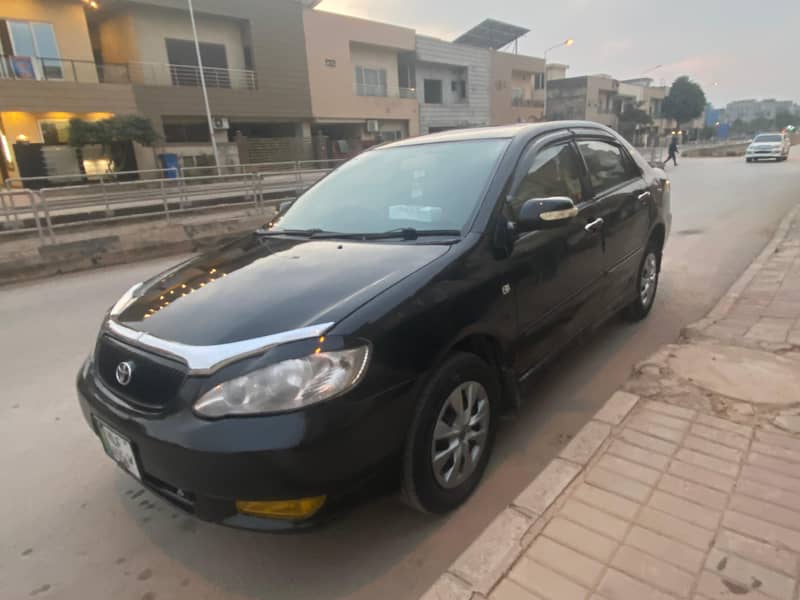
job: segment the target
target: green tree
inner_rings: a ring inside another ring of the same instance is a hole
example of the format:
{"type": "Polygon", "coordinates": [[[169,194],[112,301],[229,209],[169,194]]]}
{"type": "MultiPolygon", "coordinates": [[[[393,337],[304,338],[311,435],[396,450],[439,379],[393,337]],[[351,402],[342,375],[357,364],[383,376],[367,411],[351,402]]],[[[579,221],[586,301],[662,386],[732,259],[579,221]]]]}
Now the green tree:
{"type": "Polygon", "coordinates": [[[151,147],[158,142],[159,137],[149,119],[135,115],[122,115],[98,121],[85,121],[79,118],[70,119],[69,138],[69,144],[74,147],[80,152],[83,147],[89,145],[98,145],[102,147],[104,154],[110,157],[113,171],[124,171],[127,167],[127,150],[126,145],[131,142],[135,142],[145,146],[151,147]]]}
{"type": "Polygon", "coordinates": [[[648,113],[641,108],[642,102],[637,106],[628,104],[623,107],[622,111],[619,115],[619,131],[630,143],[635,143],[635,134],[638,126],[649,125],[652,123],[652,119],[648,113]]]}
{"type": "Polygon", "coordinates": [[[687,76],[680,76],[673,83],[668,94],[663,101],[662,111],[664,115],[676,121],[676,128],[680,129],[682,124],[686,123],[702,115],[706,104],[706,97],[700,85],[693,81],[687,76]]]}

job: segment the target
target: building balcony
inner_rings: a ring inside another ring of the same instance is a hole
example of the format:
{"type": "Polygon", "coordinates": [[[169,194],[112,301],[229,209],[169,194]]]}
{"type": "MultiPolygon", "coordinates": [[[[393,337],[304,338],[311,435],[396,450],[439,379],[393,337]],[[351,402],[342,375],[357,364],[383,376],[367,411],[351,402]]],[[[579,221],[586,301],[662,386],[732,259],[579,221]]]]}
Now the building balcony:
{"type": "Polygon", "coordinates": [[[409,99],[416,99],[416,89],[401,87],[392,89],[385,85],[381,84],[366,84],[356,83],[354,87],[354,93],[356,96],[369,97],[387,97],[409,99]]]}
{"type": "Polygon", "coordinates": [[[518,98],[512,98],[512,106],[517,107],[527,107],[544,108],[544,101],[540,99],[518,98]]]}
{"type": "MultiPolygon", "coordinates": [[[[128,64],[131,83],[143,85],[185,86],[196,87],[201,85],[201,70],[198,66],[160,63],[133,62],[128,64]]],[[[211,67],[203,67],[202,72],[207,88],[226,88],[256,90],[257,86],[256,72],[252,70],[211,67]]]]}
{"type": "MultiPolygon", "coordinates": [[[[200,86],[201,82],[200,68],[196,66],[159,63],[134,62],[128,63],[97,63],[86,60],[0,55],[0,80],[49,81],[57,81],[77,83],[109,83],[166,86],[200,86]]],[[[248,89],[252,90],[257,88],[256,73],[251,70],[205,67],[201,70],[207,87],[220,88],[248,89]]]]}
{"type": "Polygon", "coordinates": [[[107,71],[110,77],[124,83],[128,83],[126,65],[99,65],[92,61],[12,55],[0,55],[0,80],[46,81],[56,81],[86,83],[96,83],[103,82],[107,71]]]}

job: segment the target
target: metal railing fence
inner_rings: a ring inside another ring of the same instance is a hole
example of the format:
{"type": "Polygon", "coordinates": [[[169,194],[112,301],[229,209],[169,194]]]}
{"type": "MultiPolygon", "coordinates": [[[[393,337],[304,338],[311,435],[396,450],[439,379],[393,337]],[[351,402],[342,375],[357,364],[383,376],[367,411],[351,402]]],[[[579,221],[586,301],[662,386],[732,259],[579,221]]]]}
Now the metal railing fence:
{"type": "Polygon", "coordinates": [[[102,181],[94,183],[45,188],[39,190],[21,189],[0,189],[0,241],[5,236],[36,231],[42,244],[55,243],[59,231],[70,226],[107,223],[133,219],[160,217],[169,222],[174,215],[195,211],[229,207],[251,207],[264,212],[270,207],[275,207],[287,198],[300,194],[329,173],[339,161],[302,161],[284,164],[294,168],[280,170],[274,162],[263,165],[241,165],[254,170],[235,173],[200,175],[188,177],[150,179],[138,181],[102,181]]]}

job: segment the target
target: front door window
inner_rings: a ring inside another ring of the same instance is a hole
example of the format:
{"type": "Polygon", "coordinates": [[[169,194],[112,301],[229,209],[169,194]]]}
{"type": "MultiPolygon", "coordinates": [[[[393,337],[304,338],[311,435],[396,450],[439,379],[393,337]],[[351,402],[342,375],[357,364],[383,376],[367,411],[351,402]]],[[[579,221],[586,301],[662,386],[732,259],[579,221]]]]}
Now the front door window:
{"type": "Polygon", "coordinates": [[[577,156],[571,144],[565,143],[547,147],[536,154],[512,197],[511,204],[512,213],[516,216],[523,203],[531,198],[544,198],[560,196],[570,197],[577,205],[583,200],[581,173],[577,156]]]}

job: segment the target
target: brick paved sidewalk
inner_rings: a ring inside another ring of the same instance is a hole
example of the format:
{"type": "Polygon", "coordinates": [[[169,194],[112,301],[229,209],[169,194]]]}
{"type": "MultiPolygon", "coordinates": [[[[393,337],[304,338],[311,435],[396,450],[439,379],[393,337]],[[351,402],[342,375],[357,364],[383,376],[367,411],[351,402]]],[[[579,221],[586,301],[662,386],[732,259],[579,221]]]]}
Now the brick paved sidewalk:
{"type": "Polygon", "coordinates": [[[687,328],[682,342],[666,346],[636,367],[635,373],[535,480],[473,542],[424,596],[424,600],[734,600],[800,600],[798,580],[800,573],[800,205],[785,218],[772,241],[706,318],[687,328]]]}
{"type": "Polygon", "coordinates": [[[800,206],[786,217],[774,239],[717,306],[706,318],[688,329],[722,339],[732,339],[743,338],[745,342],[759,342],[769,344],[789,344],[800,346],[800,206]]]}
{"type": "MultiPolygon", "coordinates": [[[[612,435],[605,448],[588,467],[584,476],[570,487],[546,525],[490,596],[493,600],[582,599],[591,597],[613,599],[719,598],[773,598],[785,600],[796,599],[800,537],[800,470],[800,441],[788,435],[764,432],[682,408],[658,402],[642,402],[612,435]]],[[[580,446],[592,445],[603,430],[597,427],[569,445],[561,457],[580,455],[580,446]]],[[[515,509],[529,516],[536,515],[525,500],[545,491],[538,486],[521,494],[515,509]]]]}

